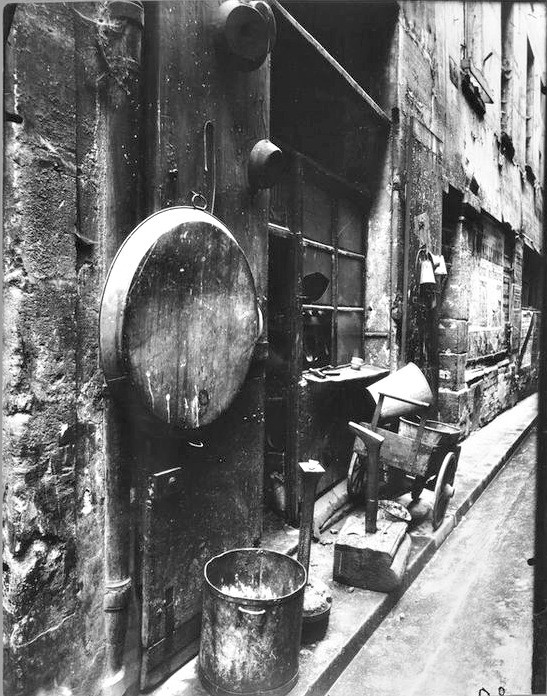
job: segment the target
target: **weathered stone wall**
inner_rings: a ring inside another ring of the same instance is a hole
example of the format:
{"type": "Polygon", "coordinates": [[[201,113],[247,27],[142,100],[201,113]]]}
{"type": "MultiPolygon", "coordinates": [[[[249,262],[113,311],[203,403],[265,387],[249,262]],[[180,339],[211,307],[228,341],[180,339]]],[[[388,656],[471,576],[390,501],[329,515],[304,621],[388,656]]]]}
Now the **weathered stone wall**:
{"type": "MultiPolygon", "coordinates": [[[[4,668],[6,693],[31,695],[40,687],[65,684],[79,694],[91,694],[102,669],[102,583],[103,481],[101,379],[98,369],[96,337],[90,328],[96,324],[97,298],[100,291],[100,272],[93,260],[95,243],[81,235],[78,177],[84,182],[78,134],[87,122],[78,119],[77,70],[74,8],[63,4],[27,5],[16,8],[8,43],[12,72],[6,75],[8,93],[13,96],[11,120],[5,124],[4,247],[5,276],[4,414],[4,622],[6,653],[4,668]]],[[[90,5],[78,5],[84,14],[90,5]]]]}
{"type": "Polygon", "coordinates": [[[486,424],[503,411],[516,403],[517,397],[515,378],[516,370],[515,364],[506,359],[495,365],[475,370],[469,380],[460,389],[444,388],[439,389],[439,408],[444,421],[458,425],[461,429],[463,435],[467,435],[473,430],[486,424]]]}
{"type": "MultiPolygon", "coordinates": [[[[515,154],[508,153],[501,139],[502,106],[500,97],[502,58],[501,3],[492,2],[468,3],[404,2],[400,4],[399,105],[403,113],[426,126],[439,142],[444,190],[460,193],[460,223],[449,242],[450,254],[449,272],[440,296],[439,321],[439,410],[441,419],[461,424],[465,433],[483,424],[535,387],[535,370],[520,364],[521,328],[522,244],[541,249],[542,199],[540,155],[542,124],[539,105],[540,77],[545,75],[545,9],[538,3],[527,4],[514,3],[510,20],[511,41],[510,60],[510,99],[506,107],[515,154]],[[482,115],[464,94],[461,58],[470,55],[492,89],[493,103],[487,103],[482,115]],[[509,249],[511,269],[504,269],[504,259],[483,260],[469,244],[469,228],[474,217],[483,229],[479,247],[489,236],[499,240],[515,238],[514,250],[509,249]],[[534,127],[527,156],[526,151],[526,106],[528,42],[534,55],[533,85],[534,127]],[[495,289],[498,306],[494,307],[492,293],[495,289]],[[490,275],[490,290],[485,276],[490,275]]],[[[433,241],[441,235],[436,227],[434,196],[429,198],[425,212],[433,241]]],[[[409,321],[409,331],[420,332],[419,319],[409,321]]],[[[407,234],[412,234],[411,216],[407,223],[407,234]]],[[[412,268],[408,268],[409,285],[412,289],[412,268]]],[[[417,205],[415,201],[406,199],[407,208],[417,205]]]]}
{"type": "Polygon", "coordinates": [[[542,175],[539,159],[542,127],[539,104],[540,77],[545,74],[545,18],[542,3],[514,3],[512,22],[514,29],[513,43],[512,84],[513,137],[515,152],[513,159],[501,155],[500,135],[501,7],[497,2],[469,3],[481,18],[472,25],[481,35],[472,41],[465,34],[464,2],[400,2],[399,106],[429,128],[443,142],[443,175],[447,182],[463,192],[467,190],[473,177],[477,181],[476,204],[500,222],[507,222],[517,231],[522,230],[539,245],[541,234],[541,197],[538,188],[542,175]],[[481,62],[491,52],[482,69],[494,95],[493,104],[487,104],[483,117],[476,112],[463,94],[460,61],[466,40],[471,52],[483,51],[481,62]],[[536,109],[533,164],[536,182],[527,181],[524,169],[525,161],[526,62],[527,40],[534,52],[534,97],[536,109]]]}

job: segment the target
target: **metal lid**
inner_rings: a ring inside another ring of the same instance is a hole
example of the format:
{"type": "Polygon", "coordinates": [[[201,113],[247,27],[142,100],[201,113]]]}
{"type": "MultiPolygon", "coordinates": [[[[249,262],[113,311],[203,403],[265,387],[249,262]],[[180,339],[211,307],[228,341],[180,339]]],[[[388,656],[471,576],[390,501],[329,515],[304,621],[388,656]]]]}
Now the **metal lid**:
{"type": "Polygon", "coordinates": [[[123,386],[124,397],[167,424],[185,429],[193,429],[210,423],[228,407],[244,381],[258,336],[259,322],[254,281],[247,259],[231,232],[210,213],[191,207],[171,207],[153,214],[136,227],[121,246],[110,268],[101,301],[100,324],[101,363],[108,383],[117,394],[123,386]]]}

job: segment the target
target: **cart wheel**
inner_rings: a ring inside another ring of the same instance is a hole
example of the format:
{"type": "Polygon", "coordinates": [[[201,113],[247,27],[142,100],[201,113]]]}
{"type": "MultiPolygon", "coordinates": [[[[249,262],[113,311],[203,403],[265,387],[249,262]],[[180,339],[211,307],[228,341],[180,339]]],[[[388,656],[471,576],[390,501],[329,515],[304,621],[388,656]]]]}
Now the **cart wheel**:
{"type": "Polygon", "coordinates": [[[348,495],[351,500],[361,499],[364,500],[366,493],[366,463],[360,455],[355,452],[353,452],[351,457],[347,480],[347,489],[348,495]]]}
{"type": "Polygon", "coordinates": [[[457,466],[457,460],[454,453],[450,452],[445,457],[439,471],[436,482],[435,489],[435,497],[432,515],[432,524],[434,531],[441,525],[449,502],[455,492],[453,485],[457,466]]]}

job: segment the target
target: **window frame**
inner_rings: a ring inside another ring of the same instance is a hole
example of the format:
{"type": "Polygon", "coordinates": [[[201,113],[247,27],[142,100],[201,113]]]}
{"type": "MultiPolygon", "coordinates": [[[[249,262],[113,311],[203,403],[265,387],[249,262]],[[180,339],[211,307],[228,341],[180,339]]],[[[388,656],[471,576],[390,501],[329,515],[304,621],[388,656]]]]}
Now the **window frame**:
{"type": "Polygon", "coordinates": [[[463,4],[464,20],[464,40],[462,46],[462,55],[460,64],[461,72],[461,88],[470,105],[480,118],[484,117],[486,110],[486,105],[494,103],[493,92],[484,74],[484,63],[491,57],[492,52],[483,56],[485,50],[482,18],[484,9],[481,0],[464,0],[463,4]]]}
{"type": "MultiPolygon", "coordinates": [[[[355,313],[361,315],[360,340],[359,350],[361,354],[364,348],[364,307],[366,268],[367,236],[366,231],[366,203],[363,196],[349,184],[338,177],[328,172],[312,160],[302,155],[298,155],[301,161],[300,196],[305,196],[306,183],[310,182],[327,193],[330,199],[330,244],[315,240],[305,234],[304,220],[302,223],[302,259],[304,259],[305,249],[309,248],[324,252],[331,256],[331,303],[301,303],[301,315],[308,311],[331,311],[331,341],[330,346],[331,364],[338,366],[349,364],[340,360],[338,354],[338,332],[339,314],[344,313],[355,313]],[[341,199],[349,200],[362,214],[362,253],[341,248],[338,226],[341,199]],[[344,305],[339,302],[340,258],[352,259],[361,262],[361,295],[360,304],[344,305]]],[[[304,329],[302,326],[302,341],[304,329]]],[[[306,366],[302,365],[303,372],[306,366]]]]}

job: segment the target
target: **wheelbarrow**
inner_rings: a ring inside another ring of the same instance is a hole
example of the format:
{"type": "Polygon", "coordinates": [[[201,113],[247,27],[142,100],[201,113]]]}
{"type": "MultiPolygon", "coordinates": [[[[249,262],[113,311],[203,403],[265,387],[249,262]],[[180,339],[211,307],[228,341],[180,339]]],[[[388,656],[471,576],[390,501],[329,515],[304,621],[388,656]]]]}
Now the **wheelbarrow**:
{"type": "Polygon", "coordinates": [[[349,427],[356,436],[348,474],[348,496],[354,500],[365,500],[366,531],[373,534],[376,530],[381,468],[389,474],[395,468],[405,473],[402,477],[398,477],[397,482],[401,487],[397,495],[411,491],[412,500],[418,500],[424,488],[434,490],[434,500],[432,514],[432,525],[435,530],[441,525],[450,500],[454,494],[454,480],[460,454],[458,442],[460,431],[454,426],[427,419],[418,413],[411,418],[399,418],[398,432],[393,432],[378,426],[386,396],[413,408],[418,412],[428,409],[430,404],[422,400],[396,394],[378,387],[378,400],[371,423],[349,423],[349,427]]]}

